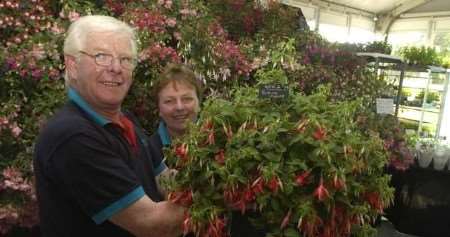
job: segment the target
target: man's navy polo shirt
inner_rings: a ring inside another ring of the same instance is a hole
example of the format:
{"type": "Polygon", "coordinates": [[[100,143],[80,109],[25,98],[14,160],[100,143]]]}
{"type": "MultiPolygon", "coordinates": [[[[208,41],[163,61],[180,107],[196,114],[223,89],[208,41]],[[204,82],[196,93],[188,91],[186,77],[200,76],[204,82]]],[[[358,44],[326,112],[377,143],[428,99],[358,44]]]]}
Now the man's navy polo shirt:
{"type": "Polygon", "coordinates": [[[50,120],[40,134],[35,149],[34,165],[36,180],[37,194],[39,203],[42,235],[47,237],[80,236],[106,236],[111,237],[132,236],[129,232],[112,223],[108,219],[147,194],[152,200],[157,202],[163,200],[157,189],[153,163],[148,144],[148,139],[140,127],[135,124],[134,128],[137,135],[137,149],[133,150],[124,136],[120,127],[95,112],[75,90],[69,89],[69,96],[70,101],[50,120]]]}

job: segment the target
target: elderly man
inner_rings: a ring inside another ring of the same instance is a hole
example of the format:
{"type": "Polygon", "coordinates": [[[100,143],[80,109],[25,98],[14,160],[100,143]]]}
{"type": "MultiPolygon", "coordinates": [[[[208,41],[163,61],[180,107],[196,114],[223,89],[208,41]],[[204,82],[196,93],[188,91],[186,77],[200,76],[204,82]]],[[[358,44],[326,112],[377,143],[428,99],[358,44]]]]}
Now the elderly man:
{"type": "Polygon", "coordinates": [[[157,188],[154,171],[146,136],[134,120],[121,110],[121,105],[132,83],[132,73],[136,63],[136,46],[134,32],[128,25],[111,17],[103,16],[85,16],[73,23],[69,29],[64,45],[66,73],[66,83],[69,87],[67,104],[53,116],[41,133],[36,144],[34,163],[42,232],[45,237],[84,236],[159,236],[179,236],[181,232],[184,209],[169,202],[164,201],[157,188]]]}

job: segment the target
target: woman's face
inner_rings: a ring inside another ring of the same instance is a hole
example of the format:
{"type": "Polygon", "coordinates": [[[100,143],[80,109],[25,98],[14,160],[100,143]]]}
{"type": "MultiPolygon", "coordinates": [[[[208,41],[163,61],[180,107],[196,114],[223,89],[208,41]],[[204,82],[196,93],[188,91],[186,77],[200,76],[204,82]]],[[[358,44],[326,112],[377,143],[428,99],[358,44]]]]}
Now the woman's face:
{"type": "Polygon", "coordinates": [[[159,102],[158,103],[159,114],[162,119],[165,122],[170,135],[174,137],[184,134],[185,131],[189,122],[194,122],[199,111],[199,100],[195,88],[191,85],[181,82],[172,82],[162,88],[158,95],[159,102]]]}

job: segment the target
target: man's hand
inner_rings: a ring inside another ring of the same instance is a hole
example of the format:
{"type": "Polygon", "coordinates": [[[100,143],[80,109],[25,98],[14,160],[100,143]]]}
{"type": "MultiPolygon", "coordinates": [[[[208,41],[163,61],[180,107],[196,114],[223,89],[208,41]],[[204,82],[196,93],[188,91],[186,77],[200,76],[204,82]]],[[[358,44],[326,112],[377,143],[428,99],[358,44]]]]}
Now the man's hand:
{"type": "Polygon", "coordinates": [[[178,171],[174,169],[172,169],[166,168],[161,174],[156,177],[156,181],[158,186],[158,190],[163,197],[164,197],[167,199],[168,190],[167,192],[167,183],[173,181],[174,178],[178,171]]]}

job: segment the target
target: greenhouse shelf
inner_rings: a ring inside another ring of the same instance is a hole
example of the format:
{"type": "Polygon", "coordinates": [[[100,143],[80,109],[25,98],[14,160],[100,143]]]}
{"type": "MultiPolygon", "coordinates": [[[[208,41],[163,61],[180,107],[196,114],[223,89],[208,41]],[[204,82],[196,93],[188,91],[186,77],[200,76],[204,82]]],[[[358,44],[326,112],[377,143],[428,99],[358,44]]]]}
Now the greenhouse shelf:
{"type": "MultiPolygon", "coordinates": [[[[395,110],[394,115],[399,118],[417,122],[417,128],[413,129],[419,134],[428,134],[424,132],[424,123],[431,124],[433,128],[430,132],[434,137],[439,138],[441,134],[443,120],[445,119],[444,112],[446,102],[449,79],[449,72],[445,68],[433,66],[413,66],[405,64],[399,57],[377,53],[357,53],[358,56],[366,58],[368,62],[368,66],[376,71],[378,78],[384,77],[396,87],[397,95],[388,95],[394,98],[395,106],[395,110]],[[406,97],[403,95],[407,93],[412,90],[415,99],[410,100],[411,96],[406,97]],[[427,103],[427,101],[436,101],[439,103],[427,103]],[[434,115],[430,118],[424,118],[427,116],[431,116],[430,112],[434,115]],[[415,103],[418,106],[408,106],[415,103]],[[438,83],[434,83],[437,79],[438,83]],[[409,104],[402,104],[406,102],[409,104]]],[[[445,123],[450,127],[450,121],[445,123]]],[[[450,114],[450,107],[448,113],[450,114]]]]}

